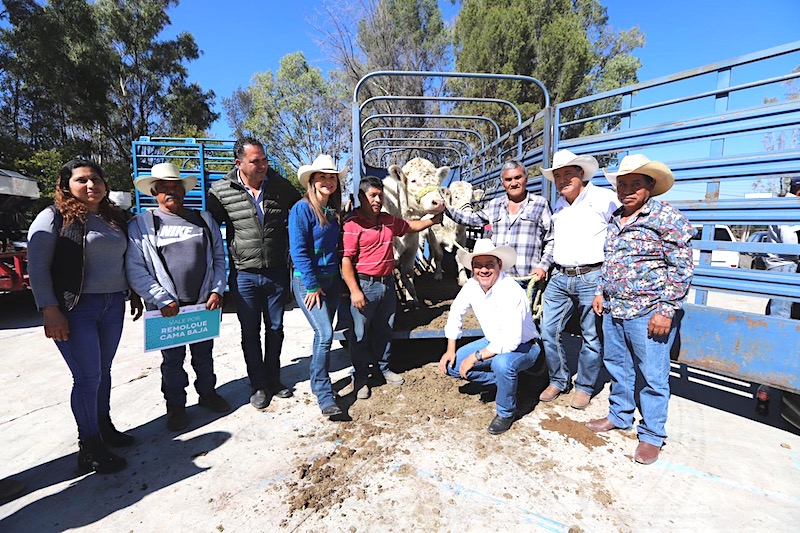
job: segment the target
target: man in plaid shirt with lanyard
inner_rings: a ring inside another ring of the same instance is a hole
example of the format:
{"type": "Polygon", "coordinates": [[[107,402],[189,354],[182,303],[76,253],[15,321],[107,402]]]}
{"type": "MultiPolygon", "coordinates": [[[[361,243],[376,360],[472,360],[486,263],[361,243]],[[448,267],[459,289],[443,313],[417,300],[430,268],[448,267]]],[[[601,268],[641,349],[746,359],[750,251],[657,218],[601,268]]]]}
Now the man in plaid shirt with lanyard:
{"type": "Polygon", "coordinates": [[[481,210],[474,212],[460,210],[447,206],[446,214],[457,223],[468,226],[483,226],[488,223],[491,227],[493,244],[497,246],[505,245],[514,248],[517,254],[516,263],[508,271],[509,275],[516,278],[535,276],[539,279],[545,279],[553,259],[553,240],[550,206],[544,198],[526,190],[527,171],[520,161],[508,160],[503,165],[501,171],[501,183],[506,191],[506,195],[492,199],[481,210]]]}

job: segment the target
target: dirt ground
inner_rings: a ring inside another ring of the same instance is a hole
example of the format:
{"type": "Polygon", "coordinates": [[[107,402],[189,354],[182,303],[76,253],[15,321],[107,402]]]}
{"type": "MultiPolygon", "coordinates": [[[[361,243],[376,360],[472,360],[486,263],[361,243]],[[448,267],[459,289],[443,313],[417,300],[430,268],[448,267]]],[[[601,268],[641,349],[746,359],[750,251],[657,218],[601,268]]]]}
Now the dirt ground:
{"type": "MultiPolygon", "coordinates": [[[[346,349],[333,350],[330,371],[344,414],[335,421],[322,417],[310,388],[308,366],[313,334],[300,309],[289,307],[286,313],[281,379],[295,391],[293,399],[274,399],[264,411],[251,408],[236,314],[223,313],[222,334],[213,347],[218,390],[234,407],[230,413],[216,414],[199,407],[193,386],[188,386],[189,427],[178,433],[167,431],[160,385],[160,353],[142,352],[142,326],[127,319],[113,368],[112,413],[116,426],[137,436],[137,445],[119,451],[130,467],[116,475],[75,475],[76,435],[69,404],[70,375],[52,343],[42,335],[40,314],[30,311],[31,302],[13,301],[0,305],[0,380],[7,384],[0,408],[0,476],[22,479],[29,487],[18,499],[0,504],[1,532],[60,531],[295,531],[308,532],[423,531],[530,531],[753,530],[790,531],[800,509],[798,483],[800,436],[737,414],[732,409],[752,411],[752,398],[724,397],[724,408],[708,403],[715,392],[706,386],[692,394],[687,377],[674,378],[668,425],[669,439],[657,464],[645,467],[631,461],[636,439],[634,430],[592,434],[583,424],[608,412],[608,387],[599,392],[585,412],[569,408],[570,395],[544,405],[536,401],[548,380],[541,367],[521,376],[518,393],[521,417],[504,435],[492,436],[485,430],[496,412],[492,392],[440,374],[436,364],[445,346],[442,338],[394,341],[392,367],[406,379],[400,387],[375,382],[370,400],[356,400],[350,386],[350,362],[346,349]]],[[[777,396],[771,411],[779,420],[777,396]]]]}
{"type": "MultiPolygon", "coordinates": [[[[391,488],[370,480],[376,472],[396,469],[397,475],[417,477],[417,469],[403,463],[404,459],[426,451],[442,450],[444,458],[453,450],[467,448],[469,455],[498,458],[498,462],[520,464],[537,464],[538,468],[557,469],[558,461],[543,457],[537,461],[532,449],[546,447],[553,438],[589,450],[601,448],[614,452],[605,438],[588,430],[582,422],[552,412],[540,421],[539,428],[518,422],[512,440],[492,438],[484,431],[494,415],[493,390],[482,389],[441,374],[435,362],[404,372],[405,384],[401,387],[384,386],[373,389],[373,397],[368,401],[352,402],[346,394],[343,399],[348,405],[348,421],[314,436],[315,441],[323,440],[332,444],[330,451],[309,461],[297,460],[295,475],[283,485],[290,514],[281,524],[289,527],[298,512],[311,512],[322,518],[335,509],[339,513],[346,499],[367,500],[370,494],[384,494],[391,488]]],[[[536,404],[538,394],[546,385],[546,376],[527,373],[520,384],[519,405],[521,413],[530,413],[536,404]]],[[[614,500],[598,479],[587,495],[603,505],[610,505],[614,500]]],[[[513,489],[498,496],[513,501],[513,489]]],[[[465,464],[460,470],[466,471],[469,465],[465,464]]],[[[433,514],[442,512],[434,507],[433,514]]]]}
{"type": "MultiPolygon", "coordinates": [[[[415,278],[415,286],[422,305],[419,309],[399,302],[398,309],[395,318],[395,330],[411,331],[434,330],[444,329],[451,305],[460,288],[454,276],[446,276],[440,281],[433,280],[433,274],[426,272],[415,278]]],[[[471,310],[463,318],[462,329],[479,329],[479,325],[477,319],[471,310]]]]}

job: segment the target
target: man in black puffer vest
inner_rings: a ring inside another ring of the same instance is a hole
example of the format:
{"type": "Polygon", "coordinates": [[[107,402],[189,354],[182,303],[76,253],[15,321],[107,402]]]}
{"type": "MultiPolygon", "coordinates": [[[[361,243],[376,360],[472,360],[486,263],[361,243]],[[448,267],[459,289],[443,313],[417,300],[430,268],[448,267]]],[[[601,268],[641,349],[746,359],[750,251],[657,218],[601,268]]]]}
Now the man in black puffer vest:
{"type": "Polygon", "coordinates": [[[234,296],[242,333],[242,347],[252,390],[250,402],[257,409],[265,409],[271,396],[290,398],[293,392],[280,382],[280,357],[283,338],[283,311],[289,284],[289,272],[287,256],[288,237],[287,226],[289,209],[300,199],[300,194],[287,180],[271,169],[261,142],[249,136],[235,141],[234,150],[236,168],[212,186],[208,195],[208,210],[218,223],[226,225],[227,240],[230,259],[230,288],[234,296]],[[263,353],[260,340],[261,320],[263,315],[265,323],[265,336],[263,353]]]}

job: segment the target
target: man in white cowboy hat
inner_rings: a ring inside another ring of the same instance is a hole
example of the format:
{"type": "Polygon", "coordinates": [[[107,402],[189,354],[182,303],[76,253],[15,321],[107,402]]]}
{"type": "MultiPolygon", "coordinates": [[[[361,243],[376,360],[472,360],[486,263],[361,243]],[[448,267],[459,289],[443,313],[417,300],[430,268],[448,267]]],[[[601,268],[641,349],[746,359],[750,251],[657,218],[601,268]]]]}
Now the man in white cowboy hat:
{"type": "Polygon", "coordinates": [[[496,435],[508,431],[515,419],[518,373],[533,366],[540,352],[538,344],[539,333],[533,320],[527,295],[517,282],[504,273],[516,263],[517,255],[514,249],[508,246],[496,246],[488,239],[478,239],[471,253],[461,250],[457,252],[462,263],[473,271],[473,275],[461,289],[452,304],[444,331],[447,338],[447,349],[438,363],[442,372],[453,377],[459,377],[484,385],[497,385],[496,416],[487,428],[490,434],[496,435]],[[485,336],[456,350],[456,341],[462,336],[462,318],[471,307],[485,336]]]}
{"type": "Polygon", "coordinates": [[[572,379],[561,337],[564,327],[575,312],[580,319],[580,331],[583,342],[579,353],[575,389],[571,404],[575,409],[585,409],[591,399],[602,364],[602,343],[599,333],[599,320],[591,307],[604,258],[603,248],[609,221],[620,204],[613,191],[593,185],[591,181],[598,169],[598,162],[593,156],[578,156],[568,150],[560,150],[554,154],[552,168],[541,168],[542,175],[553,183],[559,196],[553,207],[553,247],[554,269],[543,296],[542,339],[550,380],[548,387],[538,396],[541,402],[549,402],[572,389],[572,379]]]}
{"type": "Polygon", "coordinates": [[[488,223],[491,227],[491,241],[497,245],[511,246],[518,254],[514,265],[508,265],[508,275],[519,278],[533,276],[544,280],[551,265],[553,245],[552,237],[551,211],[547,201],[542,197],[526,190],[527,171],[521,161],[509,160],[502,165],[500,178],[507,195],[497,197],[488,202],[481,210],[473,211],[461,210],[448,206],[445,213],[457,223],[468,226],[483,227],[488,223]]]}
{"type": "Polygon", "coordinates": [[[283,329],[284,306],[289,285],[289,271],[287,258],[288,242],[287,226],[289,210],[300,198],[299,192],[277,172],[270,168],[262,143],[253,137],[243,137],[236,141],[233,148],[236,167],[212,185],[208,193],[208,209],[219,224],[225,224],[229,255],[230,276],[229,285],[234,298],[242,336],[242,348],[251,388],[250,404],[258,410],[268,406],[271,397],[288,398],[293,395],[292,390],[280,382],[280,358],[284,336],[283,329]],[[261,330],[262,316],[265,326],[264,347],[262,352],[261,330]]]}
{"type": "Polygon", "coordinates": [[[653,198],[668,191],[674,183],[672,171],[663,163],[650,160],[641,153],[624,157],[617,172],[604,172],[622,204],[609,225],[605,246],[605,257],[593,304],[596,313],[603,316],[604,364],[611,377],[608,416],[587,422],[588,429],[598,432],[621,428],[630,428],[633,424],[637,398],[642,419],[637,428],[639,443],[634,455],[635,461],[646,465],[655,462],[666,437],[665,427],[670,392],[669,387],[670,352],[680,320],[682,303],[688,291],[693,272],[692,252],[690,242],[693,232],[691,224],[679,210],[653,198]],[[642,389],[636,394],[637,374],[641,376],[642,389]]]}
{"type": "MultiPolygon", "coordinates": [[[[126,272],[131,287],[142,297],[148,309],[161,311],[163,317],[177,316],[181,305],[205,304],[208,310],[220,309],[225,288],[225,264],[224,251],[220,229],[209,213],[184,208],[184,196],[196,185],[196,176],[182,177],[177,167],[169,162],[153,165],[150,176],[140,176],[134,180],[135,187],[143,194],[156,196],[159,208],[141,213],[131,220],[128,227],[129,246],[126,255],[126,272]]],[[[190,382],[184,369],[185,345],[162,350],[162,389],[167,405],[167,427],[174,432],[187,427],[186,400],[186,388],[190,382]]],[[[191,363],[196,375],[195,387],[199,396],[199,404],[215,412],[227,412],[231,405],[216,392],[216,378],[213,367],[213,339],[190,344],[191,363]]]]}

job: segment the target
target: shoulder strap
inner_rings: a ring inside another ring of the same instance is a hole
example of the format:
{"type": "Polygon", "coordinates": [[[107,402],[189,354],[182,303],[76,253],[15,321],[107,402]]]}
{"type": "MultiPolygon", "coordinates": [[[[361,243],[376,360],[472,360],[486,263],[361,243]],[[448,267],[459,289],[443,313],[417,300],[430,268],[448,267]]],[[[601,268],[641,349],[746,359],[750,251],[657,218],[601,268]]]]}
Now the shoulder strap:
{"type": "Polygon", "coordinates": [[[50,205],[49,208],[53,213],[55,234],[60,235],[63,224],[63,216],[60,212],[55,205],[50,205]]]}

